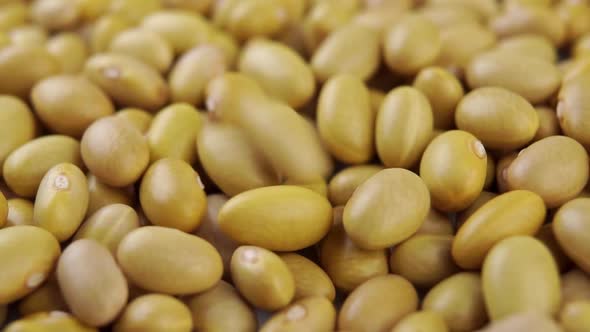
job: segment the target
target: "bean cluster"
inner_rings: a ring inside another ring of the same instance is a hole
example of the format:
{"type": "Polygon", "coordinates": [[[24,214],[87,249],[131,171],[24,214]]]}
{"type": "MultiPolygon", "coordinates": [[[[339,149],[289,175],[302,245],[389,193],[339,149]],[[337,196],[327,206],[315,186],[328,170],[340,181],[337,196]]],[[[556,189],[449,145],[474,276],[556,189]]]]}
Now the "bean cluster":
{"type": "Polygon", "coordinates": [[[590,332],[590,200],[589,173],[590,125],[590,0],[0,0],[0,325],[5,332],[453,332],[590,332]]]}

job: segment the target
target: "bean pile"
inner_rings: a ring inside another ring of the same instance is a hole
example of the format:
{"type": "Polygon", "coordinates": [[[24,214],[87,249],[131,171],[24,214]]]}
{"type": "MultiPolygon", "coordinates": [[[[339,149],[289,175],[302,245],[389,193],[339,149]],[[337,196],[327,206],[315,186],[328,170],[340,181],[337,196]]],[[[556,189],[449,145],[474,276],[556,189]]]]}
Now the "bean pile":
{"type": "Polygon", "coordinates": [[[590,129],[590,0],[0,0],[0,324],[5,332],[474,332],[590,332],[590,204],[589,169],[590,129]]]}

